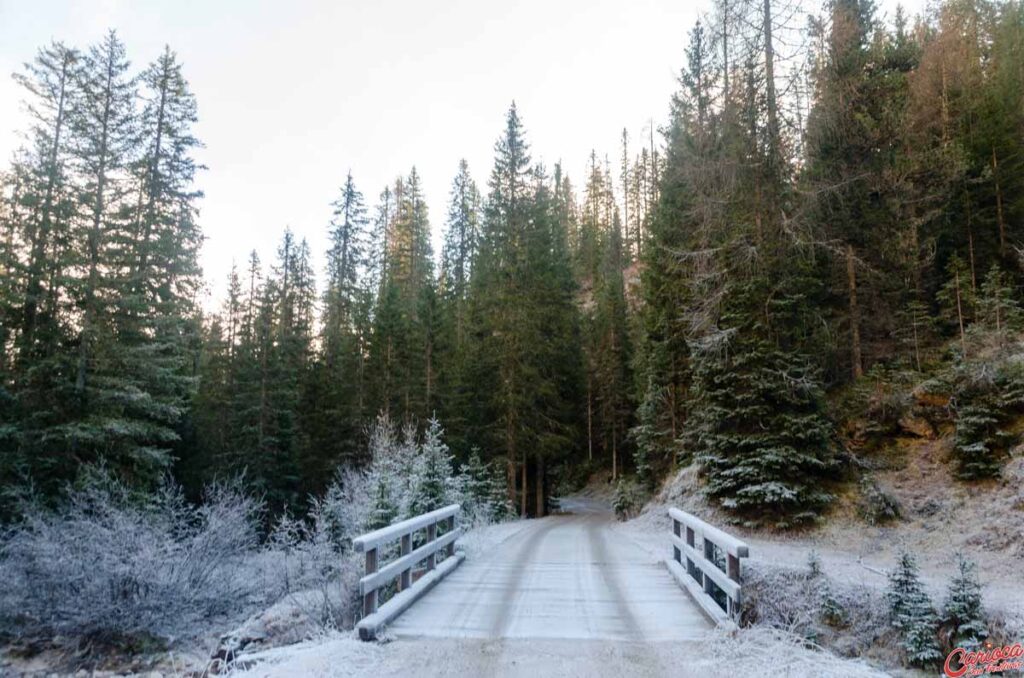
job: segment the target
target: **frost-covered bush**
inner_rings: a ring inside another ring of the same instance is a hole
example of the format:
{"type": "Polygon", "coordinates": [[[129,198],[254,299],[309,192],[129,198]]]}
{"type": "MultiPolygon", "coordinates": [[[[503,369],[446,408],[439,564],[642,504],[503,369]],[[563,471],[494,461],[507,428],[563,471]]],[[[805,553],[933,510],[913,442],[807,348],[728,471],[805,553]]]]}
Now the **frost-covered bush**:
{"type": "Polygon", "coordinates": [[[208,488],[203,505],[196,508],[185,501],[179,488],[167,482],[153,495],[136,493],[101,469],[89,469],[77,485],[68,490],[65,503],[55,511],[34,503],[24,507],[21,521],[6,528],[0,540],[0,627],[10,634],[85,637],[104,642],[143,635],[168,639],[195,631],[198,626],[220,615],[232,614],[252,603],[250,599],[261,580],[249,571],[247,560],[257,549],[260,503],[244,495],[235,485],[223,484],[208,488]]]}
{"type": "Polygon", "coordinates": [[[644,505],[649,497],[649,493],[639,481],[630,477],[623,477],[618,480],[613,494],[612,507],[617,517],[624,520],[637,515],[644,505]]]}
{"type": "Polygon", "coordinates": [[[328,492],[344,498],[344,514],[338,521],[354,530],[351,536],[452,504],[459,504],[463,507],[462,521],[476,525],[506,519],[510,514],[504,477],[494,466],[481,461],[478,454],[474,453],[464,468],[458,471],[452,454],[443,439],[444,432],[438,420],[431,419],[420,443],[413,427],[407,426],[399,430],[386,415],[380,415],[369,430],[369,465],[362,470],[344,469],[340,471],[328,492]]]}
{"type": "Polygon", "coordinates": [[[859,423],[862,427],[862,435],[876,439],[895,434],[899,431],[899,421],[912,409],[913,399],[910,394],[910,389],[915,380],[915,375],[912,371],[879,364],[872,367],[863,378],[850,386],[839,399],[834,410],[839,417],[845,420],[859,423]]]}
{"type": "Polygon", "coordinates": [[[874,643],[887,630],[886,606],[880,595],[868,587],[830,578],[816,555],[809,559],[807,569],[775,567],[762,563],[746,564],[744,568],[744,599],[741,617],[743,625],[780,629],[827,647],[846,657],[868,656],[872,651],[874,643]]]}
{"type": "Polygon", "coordinates": [[[464,481],[462,486],[463,492],[463,510],[468,523],[474,525],[484,525],[509,519],[515,514],[509,500],[506,481],[503,471],[494,464],[488,464],[482,461],[478,450],[474,449],[470,455],[468,462],[463,470],[464,481]]]}
{"type": "Polygon", "coordinates": [[[871,478],[863,477],[860,484],[860,492],[861,496],[858,506],[859,514],[871,525],[879,525],[898,519],[901,515],[901,506],[896,498],[871,478]]]}
{"type": "MultiPolygon", "coordinates": [[[[361,556],[352,550],[352,540],[361,534],[456,502],[464,507],[462,521],[471,525],[487,524],[508,516],[504,484],[494,469],[474,456],[463,472],[456,471],[452,455],[443,440],[443,428],[435,418],[429,422],[421,443],[411,425],[400,429],[385,415],[380,415],[368,431],[370,463],[364,468],[341,467],[323,497],[311,500],[308,515],[301,519],[284,516],[273,529],[268,547],[274,555],[275,579],[285,594],[317,624],[327,628],[349,628],[358,613],[357,585],[363,566],[361,556]]],[[[382,555],[385,560],[394,556],[398,546],[394,544],[390,553],[386,548],[382,555]]]]}
{"type": "Polygon", "coordinates": [[[358,580],[362,574],[363,560],[351,547],[351,538],[355,536],[352,527],[359,524],[351,520],[353,507],[341,486],[335,484],[323,499],[312,499],[309,515],[305,521],[285,516],[276,524],[267,546],[274,555],[276,578],[283,591],[306,615],[308,619],[322,628],[350,628],[358,618],[358,580]]]}

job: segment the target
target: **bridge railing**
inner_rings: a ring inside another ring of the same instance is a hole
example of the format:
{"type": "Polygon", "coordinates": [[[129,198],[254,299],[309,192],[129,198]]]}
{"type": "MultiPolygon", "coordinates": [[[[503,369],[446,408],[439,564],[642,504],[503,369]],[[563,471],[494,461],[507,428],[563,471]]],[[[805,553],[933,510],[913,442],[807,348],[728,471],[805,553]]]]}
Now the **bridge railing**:
{"type": "Polygon", "coordinates": [[[455,519],[460,509],[458,503],[393,524],[353,539],[355,551],[365,553],[365,573],[358,585],[363,604],[362,619],[356,626],[363,641],[374,639],[381,628],[400,614],[462,562],[464,555],[455,551],[456,541],[463,531],[455,526],[455,519]],[[380,591],[397,581],[397,593],[384,604],[379,605],[380,591]],[[413,573],[419,563],[424,563],[422,576],[414,583],[413,573]],[[422,530],[424,542],[414,549],[414,536],[422,530]],[[394,558],[385,564],[384,561],[393,554],[394,558]],[[393,545],[398,542],[397,554],[393,545]]]}
{"type": "Polygon", "coordinates": [[[710,617],[720,624],[732,624],[738,619],[742,594],[741,558],[749,556],[749,549],[746,543],[709,524],[694,515],[672,507],[667,511],[672,521],[672,533],[670,537],[673,549],[673,559],[665,562],[682,587],[687,589],[710,617]]]}

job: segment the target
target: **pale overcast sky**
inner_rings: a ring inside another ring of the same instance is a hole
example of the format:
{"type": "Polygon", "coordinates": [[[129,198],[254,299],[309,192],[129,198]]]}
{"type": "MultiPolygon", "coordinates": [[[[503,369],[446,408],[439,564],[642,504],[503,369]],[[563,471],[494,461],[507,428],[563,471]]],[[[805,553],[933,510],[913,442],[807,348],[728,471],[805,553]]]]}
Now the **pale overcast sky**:
{"type": "Polygon", "coordinates": [[[53,38],[82,48],[100,39],[108,28],[117,29],[137,70],[156,57],[166,42],[178,53],[199,104],[197,135],[206,145],[199,159],[210,168],[197,179],[206,196],[201,203],[201,220],[207,239],[201,262],[215,297],[220,297],[233,258],[241,266],[252,247],[269,263],[285,225],[310,240],[320,268],[331,203],[350,168],[371,209],[384,185],[415,165],[422,176],[435,232],[443,225],[449,188],[461,156],[468,159],[473,176],[484,191],[492,160],[492,150],[511,100],[517,101],[535,157],[550,166],[560,158],[578,186],[592,148],[618,162],[620,130],[626,126],[634,140],[649,133],[650,120],[663,124],[682,60],[686,34],[709,1],[667,0],[348,0],[337,1],[169,0],[0,0],[0,164],[5,164],[20,141],[16,130],[23,129],[22,92],[9,76],[53,38]]]}

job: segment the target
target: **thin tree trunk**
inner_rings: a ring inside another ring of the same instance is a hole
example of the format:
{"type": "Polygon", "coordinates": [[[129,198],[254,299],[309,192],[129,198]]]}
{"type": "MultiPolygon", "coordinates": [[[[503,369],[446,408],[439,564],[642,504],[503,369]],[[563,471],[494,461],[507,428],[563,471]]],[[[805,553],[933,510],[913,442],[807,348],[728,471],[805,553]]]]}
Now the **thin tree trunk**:
{"type": "Polygon", "coordinates": [[[521,460],[521,481],[520,504],[520,514],[524,519],[527,515],[528,481],[527,483],[528,467],[526,456],[524,454],[521,460]]]}
{"type": "Polygon", "coordinates": [[[538,455],[535,462],[536,477],[535,480],[535,505],[536,517],[540,518],[544,516],[546,512],[545,498],[544,493],[544,462],[542,457],[538,455]]]}
{"type": "Polygon", "coordinates": [[[966,223],[968,241],[969,255],[969,260],[971,272],[971,289],[974,294],[977,290],[977,281],[975,259],[974,241],[973,236],[971,202],[969,193],[965,193],[966,223]]]}
{"type": "Polygon", "coordinates": [[[921,370],[920,347],[918,329],[918,317],[917,317],[916,308],[912,313],[912,324],[914,345],[915,361],[916,367],[919,373],[921,370]]]}
{"type": "Polygon", "coordinates": [[[728,0],[724,0],[721,4],[722,12],[722,29],[720,37],[722,48],[722,53],[723,61],[722,65],[723,81],[723,97],[724,105],[728,107],[729,93],[729,78],[730,74],[729,70],[730,66],[729,61],[729,33],[728,29],[729,17],[729,5],[728,0]]]}
{"type": "Polygon", "coordinates": [[[515,463],[516,457],[515,441],[513,433],[513,426],[511,417],[506,417],[507,475],[508,486],[507,489],[509,499],[509,503],[512,508],[516,505],[516,467],[515,463]]]}
{"type": "Polygon", "coordinates": [[[768,123],[768,135],[770,159],[773,171],[778,168],[780,151],[779,146],[780,138],[774,77],[774,51],[772,33],[772,15],[771,0],[763,0],[763,20],[765,71],[766,99],[768,123]]]}
{"type": "Polygon", "coordinates": [[[669,388],[670,412],[670,426],[673,442],[677,439],[678,435],[677,424],[677,404],[676,385],[673,381],[669,388]]]}
{"type": "Polygon", "coordinates": [[[588,373],[587,394],[587,429],[588,451],[588,458],[589,462],[593,463],[593,438],[592,417],[593,413],[592,398],[592,378],[588,373]]]}
{"type": "Polygon", "coordinates": [[[618,462],[616,438],[615,431],[613,425],[612,437],[611,435],[612,459],[612,479],[617,481],[618,475],[618,462]]]}
{"type": "Polygon", "coordinates": [[[955,285],[959,328],[962,350],[962,355],[965,360],[967,356],[965,333],[961,297],[959,272],[958,269],[955,273],[955,285]]]}
{"type": "Polygon", "coordinates": [[[849,302],[849,311],[851,331],[851,351],[852,373],[854,379],[860,378],[863,374],[862,356],[860,330],[860,311],[857,298],[857,288],[854,249],[852,245],[848,244],[846,254],[846,262],[849,302]]]}
{"type": "Polygon", "coordinates": [[[1003,201],[999,176],[999,171],[997,155],[994,146],[992,152],[992,160],[993,176],[995,184],[997,211],[997,220],[999,231],[1000,255],[1005,256],[1006,252],[1006,227],[1003,209],[1003,201]]]}

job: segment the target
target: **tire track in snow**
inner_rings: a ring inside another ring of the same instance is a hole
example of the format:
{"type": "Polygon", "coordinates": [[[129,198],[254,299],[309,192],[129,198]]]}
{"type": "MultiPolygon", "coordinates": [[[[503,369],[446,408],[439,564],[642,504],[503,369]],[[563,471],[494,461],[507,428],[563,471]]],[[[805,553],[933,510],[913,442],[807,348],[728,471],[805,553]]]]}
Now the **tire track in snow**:
{"type": "Polygon", "coordinates": [[[642,631],[628,603],[609,557],[605,541],[605,521],[587,520],[587,533],[590,546],[593,553],[592,563],[599,574],[611,596],[619,617],[630,640],[639,641],[643,639],[642,631]]]}
{"type": "Polygon", "coordinates": [[[548,518],[538,520],[543,524],[520,544],[510,564],[511,578],[505,584],[505,589],[491,627],[491,637],[500,638],[506,635],[513,619],[512,612],[521,587],[526,570],[525,566],[549,532],[562,522],[548,518]]]}

